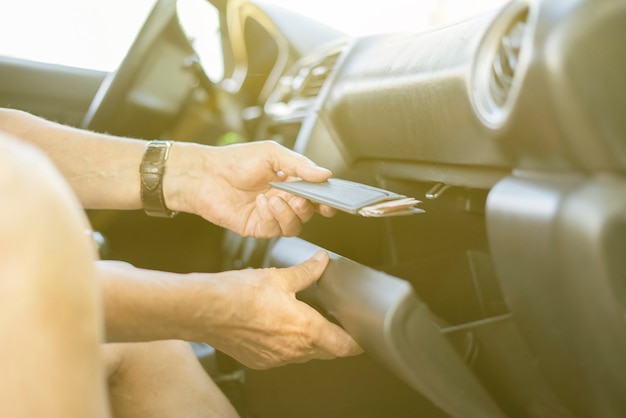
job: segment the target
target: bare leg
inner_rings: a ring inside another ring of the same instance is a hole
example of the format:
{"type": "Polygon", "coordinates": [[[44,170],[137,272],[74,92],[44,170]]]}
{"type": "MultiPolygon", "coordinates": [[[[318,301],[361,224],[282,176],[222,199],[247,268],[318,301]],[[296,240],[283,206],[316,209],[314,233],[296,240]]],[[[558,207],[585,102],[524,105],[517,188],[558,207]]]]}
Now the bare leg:
{"type": "Polygon", "coordinates": [[[189,344],[183,341],[169,340],[144,343],[118,343],[105,345],[105,360],[109,377],[109,393],[114,417],[124,418],[174,418],[183,417],[190,418],[209,417],[226,418],[239,416],[228,400],[203,369],[189,344]]]}
{"type": "Polygon", "coordinates": [[[78,202],[61,176],[40,152],[0,133],[0,405],[3,416],[63,418],[105,417],[109,415],[104,374],[100,351],[103,330],[96,278],[93,267],[95,256],[93,244],[84,232],[87,227],[87,220],[78,202]]]}

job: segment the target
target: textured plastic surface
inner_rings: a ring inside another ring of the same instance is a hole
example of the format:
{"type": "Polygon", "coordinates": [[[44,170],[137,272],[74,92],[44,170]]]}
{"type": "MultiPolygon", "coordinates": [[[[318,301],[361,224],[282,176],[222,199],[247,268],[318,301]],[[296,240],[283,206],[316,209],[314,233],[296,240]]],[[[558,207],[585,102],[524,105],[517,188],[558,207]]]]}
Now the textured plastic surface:
{"type": "Polygon", "coordinates": [[[496,186],[489,195],[487,210],[488,231],[494,266],[509,306],[542,370],[551,381],[555,390],[579,416],[615,417],[626,416],[626,328],[624,321],[626,262],[626,200],[626,179],[616,176],[586,177],[581,175],[561,176],[548,175],[534,179],[509,177],[496,186]]]}
{"type": "MultiPolygon", "coordinates": [[[[315,289],[319,303],[340,322],[365,350],[367,354],[377,360],[452,417],[496,417],[503,416],[498,407],[437,326],[428,308],[418,297],[408,282],[331,253],[331,261],[315,289]]],[[[273,246],[266,261],[269,266],[284,267],[293,265],[309,259],[320,247],[298,238],[281,238],[273,246]]]]}

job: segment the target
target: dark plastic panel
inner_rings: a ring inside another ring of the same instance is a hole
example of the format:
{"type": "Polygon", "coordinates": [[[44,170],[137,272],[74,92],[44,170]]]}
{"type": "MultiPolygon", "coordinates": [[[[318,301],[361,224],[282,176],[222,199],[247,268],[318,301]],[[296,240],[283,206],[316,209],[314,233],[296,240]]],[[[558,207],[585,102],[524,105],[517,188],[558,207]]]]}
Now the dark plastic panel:
{"type": "Polygon", "coordinates": [[[0,57],[0,106],[24,110],[48,119],[75,126],[79,125],[87,110],[106,73],[101,71],[82,69],[7,57],[0,57]]]}
{"type": "MultiPolygon", "coordinates": [[[[341,324],[354,337],[370,356],[386,366],[394,373],[452,417],[496,417],[503,416],[500,410],[439,328],[427,307],[417,296],[408,282],[349,260],[331,252],[331,262],[315,288],[307,291],[316,293],[317,302],[341,324]]],[[[271,249],[265,264],[271,266],[282,267],[294,265],[311,257],[319,247],[298,238],[280,238],[271,249]]]]}
{"type": "MultiPolygon", "coordinates": [[[[588,0],[584,1],[552,0],[535,1],[515,0],[502,9],[453,25],[421,33],[388,34],[357,39],[344,53],[319,98],[314,123],[324,127],[349,165],[370,161],[437,165],[442,172],[456,167],[507,170],[519,167],[554,171],[581,170],[626,170],[626,126],[622,115],[626,105],[626,84],[623,80],[626,64],[623,46],[626,30],[626,2],[619,0],[588,0]],[[491,71],[495,50],[509,24],[524,9],[527,17],[518,64],[513,78],[511,96],[496,124],[490,122],[477,104],[489,93],[488,76],[476,73],[491,71]]],[[[321,130],[310,126],[298,137],[298,148],[322,165],[332,158],[317,148],[314,133],[321,130]]],[[[425,174],[416,172],[415,176],[427,179],[425,174]]]]}
{"type": "Polygon", "coordinates": [[[507,302],[527,342],[538,359],[540,367],[552,383],[555,390],[579,417],[617,417],[626,415],[626,326],[625,322],[626,292],[626,224],[626,178],[615,176],[588,177],[573,175],[523,178],[511,177],[498,184],[490,193],[487,204],[487,227],[494,266],[507,302]]]}

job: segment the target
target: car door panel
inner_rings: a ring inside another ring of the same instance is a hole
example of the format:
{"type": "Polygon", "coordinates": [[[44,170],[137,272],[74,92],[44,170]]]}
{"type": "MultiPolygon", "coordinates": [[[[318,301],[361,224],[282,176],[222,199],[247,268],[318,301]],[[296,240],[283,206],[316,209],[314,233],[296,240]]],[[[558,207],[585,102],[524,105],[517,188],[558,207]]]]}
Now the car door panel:
{"type": "Polygon", "coordinates": [[[79,126],[95,94],[106,74],[102,71],[83,69],[8,57],[0,57],[0,105],[23,110],[53,120],[73,126],[79,126]]]}

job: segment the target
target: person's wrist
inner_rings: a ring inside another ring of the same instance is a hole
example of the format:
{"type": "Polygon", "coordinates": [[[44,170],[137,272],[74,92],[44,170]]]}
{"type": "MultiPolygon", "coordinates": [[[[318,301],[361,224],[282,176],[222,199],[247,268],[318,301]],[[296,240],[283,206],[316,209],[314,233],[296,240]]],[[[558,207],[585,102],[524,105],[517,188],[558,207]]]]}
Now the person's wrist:
{"type": "Polygon", "coordinates": [[[227,327],[230,318],[234,315],[233,310],[232,290],[225,284],[229,282],[223,277],[223,273],[187,273],[176,277],[176,299],[185,303],[177,305],[181,308],[176,315],[177,337],[185,340],[212,343],[209,336],[227,327]],[[208,299],[211,303],[207,304],[208,299]]]}
{"type": "Polygon", "coordinates": [[[209,147],[193,143],[179,142],[175,142],[170,149],[170,154],[168,164],[168,169],[164,177],[163,184],[163,190],[165,201],[171,210],[198,214],[196,201],[198,194],[202,187],[202,182],[207,181],[207,171],[205,167],[204,155],[209,147]]]}
{"type": "Polygon", "coordinates": [[[171,147],[173,142],[164,140],[147,141],[139,169],[140,175],[140,195],[144,211],[150,216],[172,218],[178,213],[169,209],[165,201],[163,190],[163,182],[171,147]]]}

